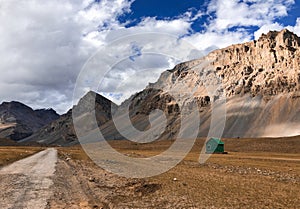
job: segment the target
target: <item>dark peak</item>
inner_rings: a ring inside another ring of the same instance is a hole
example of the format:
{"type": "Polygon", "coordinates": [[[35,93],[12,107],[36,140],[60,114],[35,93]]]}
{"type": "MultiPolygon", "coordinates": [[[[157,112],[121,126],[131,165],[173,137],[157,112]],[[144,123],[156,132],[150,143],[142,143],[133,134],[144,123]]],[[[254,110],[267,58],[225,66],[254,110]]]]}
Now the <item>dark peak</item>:
{"type": "Polygon", "coordinates": [[[58,115],[56,111],[54,109],[50,108],[44,108],[42,109],[38,109],[34,111],[37,112],[41,112],[46,113],[57,114],[58,115]]]}
{"type": "Polygon", "coordinates": [[[38,109],[35,111],[42,111],[53,112],[57,112],[52,108],[41,108],[43,109],[38,109]]]}
{"type": "Polygon", "coordinates": [[[111,112],[111,110],[115,110],[117,106],[117,105],[108,99],[97,93],[93,91],[90,91],[82,97],[79,101],[77,105],[74,106],[72,112],[70,110],[67,114],[73,113],[73,116],[78,117],[85,113],[91,112],[95,110],[98,111],[111,112]]]}
{"type": "Polygon", "coordinates": [[[89,102],[96,100],[97,95],[98,95],[97,93],[93,91],[90,91],[84,95],[79,101],[78,104],[89,102]]]}
{"type": "Polygon", "coordinates": [[[49,108],[45,110],[48,112],[51,112],[57,114],[57,113],[53,108],[49,108]]]}
{"type": "Polygon", "coordinates": [[[0,105],[14,105],[27,106],[22,103],[17,101],[13,101],[9,102],[5,101],[0,105]]]}
{"type": "Polygon", "coordinates": [[[97,102],[106,102],[113,103],[110,100],[103,96],[93,91],[90,91],[84,95],[80,100],[81,101],[88,101],[95,100],[97,102]]]}
{"type": "Polygon", "coordinates": [[[287,29],[284,29],[280,31],[279,30],[278,35],[281,35],[285,37],[292,37],[296,39],[299,39],[298,35],[293,32],[291,32],[291,31],[287,29]]]}
{"type": "Polygon", "coordinates": [[[89,106],[94,106],[94,104],[102,105],[107,106],[113,105],[112,106],[112,107],[116,107],[117,105],[110,100],[103,96],[93,91],[90,91],[86,94],[79,100],[78,105],[79,106],[83,105],[84,106],[88,107],[89,106]]]}
{"type": "Polygon", "coordinates": [[[12,109],[25,109],[32,110],[32,111],[34,110],[30,107],[20,102],[16,101],[13,101],[9,102],[3,102],[0,106],[1,106],[12,109]]]}
{"type": "Polygon", "coordinates": [[[84,95],[83,98],[86,97],[94,97],[98,94],[97,93],[93,91],[90,91],[84,95]]]}

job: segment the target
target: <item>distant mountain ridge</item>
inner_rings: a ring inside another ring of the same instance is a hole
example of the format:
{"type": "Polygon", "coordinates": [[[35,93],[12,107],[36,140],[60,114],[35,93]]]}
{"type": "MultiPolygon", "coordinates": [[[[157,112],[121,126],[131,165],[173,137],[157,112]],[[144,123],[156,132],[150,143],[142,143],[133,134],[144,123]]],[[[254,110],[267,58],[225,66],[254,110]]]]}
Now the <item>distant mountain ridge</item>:
{"type": "Polygon", "coordinates": [[[31,135],[42,127],[55,120],[59,118],[59,115],[52,109],[44,109],[34,110],[26,105],[15,101],[10,102],[3,102],[0,106],[0,138],[6,138],[11,139],[17,141],[31,135]]]}
{"type": "Polygon", "coordinates": [[[38,142],[44,144],[68,145],[77,144],[78,140],[74,128],[73,123],[73,119],[72,114],[74,109],[76,109],[76,112],[80,117],[83,122],[83,127],[91,128],[90,121],[85,121],[86,116],[89,114],[95,114],[99,127],[108,121],[112,118],[112,113],[118,106],[111,101],[97,93],[92,91],[90,91],[79,100],[78,104],[71,109],[65,114],[58,119],[50,123],[46,126],[40,129],[32,135],[22,140],[22,142],[32,142],[30,141],[38,142]]]}

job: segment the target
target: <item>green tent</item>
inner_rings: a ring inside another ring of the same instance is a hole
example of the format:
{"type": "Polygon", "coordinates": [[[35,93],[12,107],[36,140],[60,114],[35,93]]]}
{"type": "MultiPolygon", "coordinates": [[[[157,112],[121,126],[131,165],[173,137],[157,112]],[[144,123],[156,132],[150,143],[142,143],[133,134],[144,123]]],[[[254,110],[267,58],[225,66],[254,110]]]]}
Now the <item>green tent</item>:
{"type": "Polygon", "coordinates": [[[218,138],[210,138],[206,143],[206,153],[210,154],[215,153],[224,153],[224,142],[223,142],[218,138]]]}

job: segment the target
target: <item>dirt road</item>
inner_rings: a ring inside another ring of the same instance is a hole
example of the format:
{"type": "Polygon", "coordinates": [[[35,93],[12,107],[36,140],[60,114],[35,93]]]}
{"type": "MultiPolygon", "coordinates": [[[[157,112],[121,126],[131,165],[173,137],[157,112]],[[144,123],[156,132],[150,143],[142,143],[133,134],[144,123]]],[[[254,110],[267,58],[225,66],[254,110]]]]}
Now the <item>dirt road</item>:
{"type": "Polygon", "coordinates": [[[32,156],[16,162],[10,165],[5,167],[0,170],[0,209],[12,208],[16,209],[20,208],[41,209],[47,207],[47,200],[52,194],[51,190],[49,189],[53,182],[50,178],[54,175],[57,158],[57,150],[52,148],[40,152],[32,156]]]}

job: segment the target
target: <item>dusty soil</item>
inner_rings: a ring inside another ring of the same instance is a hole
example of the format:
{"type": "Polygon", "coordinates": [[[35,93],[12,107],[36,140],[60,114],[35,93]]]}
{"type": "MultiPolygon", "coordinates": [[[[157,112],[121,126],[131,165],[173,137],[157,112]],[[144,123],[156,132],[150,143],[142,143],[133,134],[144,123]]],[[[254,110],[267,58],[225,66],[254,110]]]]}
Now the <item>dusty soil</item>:
{"type": "MultiPolygon", "coordinates": [[[[300,203],[299,195],[300,191],[300,154],[294,152],[295,148],[289,153],[262,151],[265,144],[270,145],[268,139],[259,140],[255,141],[259,151],[247,148],[247,152],[238,152],[244,139],[231,139],[236,141],[236,147],[232,141],[227,140],[229,155],[213,155],[203,166],[198,163],[199,154],[202,142],[198,141],[192,151],[181,164],[165,173],[155,177],[144,179],[126,179],[105,171],[94,164],[82,151],[79,147],[65,148],[59,148],[59,159],[53,187],[54,195],[49,201],[48,208],[181,208],[297,208],[300,203]]],[[[139,145],[122,141],[115,141],[110,144],[120,151],[130,156],[137,157],[153,156],[168,148],[172,142],[158,142],[154,145],[139,145]]],[[[284,144],[299,144],[294,139],[284,144]]],[[[282,147],[276,149],[289,150],[282,147]]],[[[265,150],[271,149],[266,145],[265,150]]]]}
{"type": "Polygon", "coordinates": [[[26,147],[18,146],[18,147],[10,145],[11,146],[0,146],[0,168],[4,166],[12,163],[19,160],[34,154],[44,149],[40,147],[26,147]]]}
{"type": "Polygon", "coordinates": [[[137,208],[135,207],[150,208],[153,204],[153,196],[157,191],[161,189],[161,184],[147,180],[135,179],[127,179],[105,171],[97,166],[89,160],[81,158],[86,158],[81,149],[60,149],[60,154],[54,179],[55,184],[53,186],[54,194],[50,200],[47,208],[118,208],[137,208]],[[151,196],[148,202],[144,200],[151,196]]]}

